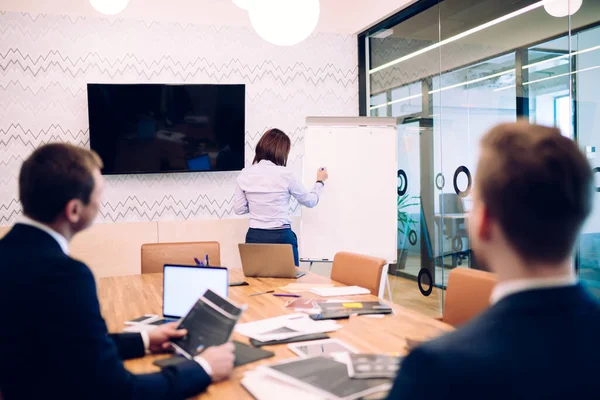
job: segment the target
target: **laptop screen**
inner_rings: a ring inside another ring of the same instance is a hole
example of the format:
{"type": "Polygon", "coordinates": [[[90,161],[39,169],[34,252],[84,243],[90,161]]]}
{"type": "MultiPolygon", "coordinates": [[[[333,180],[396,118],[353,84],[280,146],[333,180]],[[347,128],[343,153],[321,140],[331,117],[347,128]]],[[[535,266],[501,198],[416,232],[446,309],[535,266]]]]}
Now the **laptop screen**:
{"type": "Polygon", "coordinates": [[[164,265],[164,272],[163,303],[163,314],[165,317],[180,318],[185,316],[207,289],[210,289],[222,297],[227,298],[228,294],[228,271],[226,268],[206,267],[198,267],[171,265],[164,265]]]}

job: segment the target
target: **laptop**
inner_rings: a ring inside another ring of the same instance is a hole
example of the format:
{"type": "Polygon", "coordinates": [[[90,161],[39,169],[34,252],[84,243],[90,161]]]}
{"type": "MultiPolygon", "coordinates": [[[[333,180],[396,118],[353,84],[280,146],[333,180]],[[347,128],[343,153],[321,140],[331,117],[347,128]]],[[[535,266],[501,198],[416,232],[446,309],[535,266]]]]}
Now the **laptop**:
{"type": "Polygon", "coordinates": [[[152,328],[164,324],[177,321],[186,315],[190,309],[194,306],[200,297],[209,289],[216,293],[223,298],[227,298],[228,294],[228,272],[227,268],[217,267],[208,267],[166,264],[163,266],[163,318],[155,316],[144,319],[143,317],[131,321],[133,326],[128,330],[135,330],[135,328],[152,328]]]}
{"type": "Polygon", "coordinates": [[[290,244],[238,244],[241,258],[243,272],[246,277],[285,278],[299,278],[307,273],[299,270],[295,265],[292,247],[290,244]]]}

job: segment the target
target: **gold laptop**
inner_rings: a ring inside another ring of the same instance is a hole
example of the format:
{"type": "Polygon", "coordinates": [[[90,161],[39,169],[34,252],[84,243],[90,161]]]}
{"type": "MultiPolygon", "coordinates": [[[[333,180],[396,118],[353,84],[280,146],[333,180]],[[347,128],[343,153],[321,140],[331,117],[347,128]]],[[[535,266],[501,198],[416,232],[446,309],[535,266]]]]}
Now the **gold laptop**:
{"type": "Polygon", "coordinates": [[[295,266],[292,246],[288,244],[239,244],[239,248],[244,276],[249,277],[290,278],[298,278],[307,274],[299,270],[295,266]]]}

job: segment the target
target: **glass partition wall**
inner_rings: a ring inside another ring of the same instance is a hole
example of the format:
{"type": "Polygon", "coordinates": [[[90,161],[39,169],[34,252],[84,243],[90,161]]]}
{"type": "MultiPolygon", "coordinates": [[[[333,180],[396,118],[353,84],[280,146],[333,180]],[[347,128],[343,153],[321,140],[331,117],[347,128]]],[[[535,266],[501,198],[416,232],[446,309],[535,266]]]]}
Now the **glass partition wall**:
{"type": "MultiPolygon", "coordinates": [[[[403,302],[402,294],[393,286],[406,284],[406,279],[417,281],[422,293],[440,313],[443,307],[443,291],[451,268],[481,268],[472,254],[467,226],[472,200],[471,194],[481,136],[495,124],[527,117],[532,122],[559,127],[563,134],[576,140],[587,154],[595,172],[600,172],[600,18],[600,0],[586,0],[576,9],[578,2],[563,0],[546,1],[520,0],[508,2],[493,0],[422,0],[378,25],[359,35],[361,115],[400,117],[403,123],[399,125],[398,204],[398,263],[390,267],[390,279],[395,301],[403,302]]],[[[574,261],[581,279],[600,296],[600,205],[596,204],[593,214],[585,226],[574,261]]],[[[600,175],[596,181],[600,192],[600,175]]],[[[600,193],[594,202],[600,202],[600,193]]]]}

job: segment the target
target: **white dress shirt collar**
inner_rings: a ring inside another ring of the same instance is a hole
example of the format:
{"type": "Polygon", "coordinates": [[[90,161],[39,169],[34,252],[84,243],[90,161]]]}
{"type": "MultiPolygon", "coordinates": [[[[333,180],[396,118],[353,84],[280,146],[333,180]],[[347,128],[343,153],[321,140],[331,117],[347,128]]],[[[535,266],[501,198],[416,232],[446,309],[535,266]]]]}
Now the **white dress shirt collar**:
{"type": "Polygon", "coordinates": [[[275,166],[276,164],[275,165],[272,161],[265,159],[263,159],[259,161],[258,164],[267,165],[275,166]]]}
{"type": "Polygon", "coordinates": [[[39,229],[45,232],[55,239],[65,254],[69,255],[69,242],[64,236],[47,226],[30,218],[24,216],[17,222],[24,225],[32,226],[39,229]]]}
{"type": "Polygon", "coordinates": [[[507,281],[496,284],[491,294],[490,303],[495,304],[501,300],[511,295],[529,290],[540,289],[567,287],[576,285],[578,281],[576,275],[573,273],[567,276],[543,278],[526,279],[507,281]]]}

